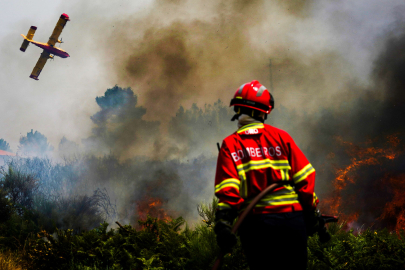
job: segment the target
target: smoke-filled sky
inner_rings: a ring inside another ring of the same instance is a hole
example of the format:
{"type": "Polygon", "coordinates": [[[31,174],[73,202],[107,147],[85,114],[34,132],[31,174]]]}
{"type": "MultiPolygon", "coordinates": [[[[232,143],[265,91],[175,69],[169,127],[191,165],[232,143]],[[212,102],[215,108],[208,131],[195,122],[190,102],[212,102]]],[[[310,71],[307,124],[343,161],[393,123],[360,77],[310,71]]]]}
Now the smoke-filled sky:
{"type": "Polygon", "coordinates": [[[140,1],[54,1],[2,1],[0,8],[0,87],[1,91],[0,106],[0,136],[10,143],[12,149],[16,151],[19,137],[32,129],[37,130],[46,135],[55,147],[63,136],[78,143],[91,134],[92,123],[89,117],[99,110],[94,97],[104,95],[105,90],[117,84],[123,87],[131,87],[138,96],[139,104],[147,109],[145,119],[167,121],[173,116],[180,104],[188,108],[195,102],[199,105],[215,102],[219,97],[227,103],[239,85],[256,78],[269,87],[269,59],[272,58],[275,104],[311,113],[319,106],[334,107],[344,100],[363,95],[362,89],[373,82],[370,77],[376,55],[384,44],[385,35],[402,19],[405,6],[403,1],[290,1],[198,1],[174,0],[140,1]],[[31,44],[25,53],[18,51],[23,40],[20,34],[26,34],[31,24],[38,27],[34,39],[46,43],[61,13],[67,13],[71,19],[62,33],[63,41],[62,48],[70,54],[71,58],[48,61],[38,81],[28,78],[42,50],[31,44]],[[362,86],[351,89],[348,85],[362,86]]]}
{"type": "MultiPolygon", "coordinates": [[[[112,198],[123,197],[119,211],[132,211],[123,194],[130,198],[143,186],[159,186],[161,179],[177,179],[171,182],[174,188],[153,190],[152,194],[168,200],[170,208],[179,210],[181,214],[188,213],[200,199],[208,199],[213,195],[212,186],[216,150],[215,143],[234,130],[236,123],[219,123],[231,117],[223,109],[241,84],[257,79],[270,89],[270,58],[276,108],[267,122],[288,131],[307,155],[319,174],[316,189],[322,197],[331,187],[334,166],[345,166],[351,162],[334,136],[343,136],[343,140],[358,143],[384,135],[400,134],[400,140],[405,139],[403,114],[405,75],[405,36],[404,25],[405,3],[401,0],[386,1],[372,0],[305,0],[232,0],[198,1],[193,0],[119,1],[3,1],[0,5],[0,137],[8,142],[15,153],[20,138],[32,129],[41,132],[56,149],[63,136],[79,145],[87,142],[90,152],[107,153],[111,150],[121,162],[131,157],[137,172],[127,169],[121,178],[134,185],[123,190],[113,176],[107,179],[112,198]],[[72,57],[47,62],[37,82],[28,78],[41,52],[40,48],[30,45],[24,54],[19,49],[23,40],[20,34],[26,34],[31,24],[38,27],[33,40],[47,42],[61,13],[66,13],[71,17],[62,33],[63,47],[72,57]],[[109,105],[106,90],[117,91],[116,84],[125,90],[126,100],[119,109],[109,105]],[[151,173],[146,167],[144,172],[136,166],[138,156],[149,156],[156,164],[151,173]],[[198,109],[216,102],[214,106],[202,113],[198,109]],[[326,159],[332,151],[336,159],[326,159]]],[[[380,198],[380,206],[391,199],[388,193],[380,198]]],[[[89,177],[95,188],[100,184],[99,177],[89,177]]],[[[403,171],[401,165],[393,171],[403,171]]]]}

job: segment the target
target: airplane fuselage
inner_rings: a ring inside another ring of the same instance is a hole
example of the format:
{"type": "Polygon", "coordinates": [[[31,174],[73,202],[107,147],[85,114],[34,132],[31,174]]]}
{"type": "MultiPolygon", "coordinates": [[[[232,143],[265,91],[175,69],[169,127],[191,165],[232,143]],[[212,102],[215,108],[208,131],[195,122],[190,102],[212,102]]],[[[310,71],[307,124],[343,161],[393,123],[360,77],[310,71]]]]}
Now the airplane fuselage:
{"type": "Polygon", "coordinates": [[[60,35],[67,22],[70,21],[69,17],[66,13],[62,13],[47,43],[38,42],[33,40],[37,27],[33,26],[30,27],[26,36],[22,34],[21,35],[24,39],[20,47],[20,51],[25,52],[28,47],[30,43],[32,43],[43,50],[32,72],[31,73],[30,78],[37,80],[48,59],[54,59],[54,55],[63,58],[71,57],[67,52],[55,46],[58,43],[62,43],[62,37],[60,41],[59,38],[60,35]]]}
{"type": "Polygon", "coordinates": [[[66,58],[71,56],[65,51],[59,48],[52,46],[48,45],[47,43],[43,43],[31,40],[30,42],[39,47],[45,50],[51,54],[58,56],[62,58],[66,58]]]}

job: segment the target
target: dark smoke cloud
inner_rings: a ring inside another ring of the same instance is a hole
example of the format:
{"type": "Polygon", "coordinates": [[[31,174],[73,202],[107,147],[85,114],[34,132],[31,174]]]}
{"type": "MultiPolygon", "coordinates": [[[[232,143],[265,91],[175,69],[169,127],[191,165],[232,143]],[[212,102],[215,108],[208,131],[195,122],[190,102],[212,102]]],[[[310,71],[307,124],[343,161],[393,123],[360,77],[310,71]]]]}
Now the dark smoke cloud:
{"type": "MultiPolygon", "coordinates": [[[[126,21],[125,24],[136,33],[136,38],[126,32],[114,33],[114,43],[118,38],[119,51],[126,57],[115,57],[112,72],[117,74],[118,79],[124,83],[131,86],[140,96],[143,105],[149,109],[148,117],[166,120],[176,111],[180,104],[198,99],[206,101],[229,95],[229,91],[226,95],[220,93],[238,87],[239,81],[250,80],[255,72],[259,69],[261,60],[259,52],[253,50],[249,41],[246,36],[249,25],[256,25],[260,20],[260,13],[254,19],[244,16],[245,12],[262,4],[262,1],[232,1],[219,3],[213,7],[212,20],[208,21],[193,18],[189,19],[172,19],[171,14],[165,17],[157,18],[167,8],[166,4],[161,5],[157,4],[154,13],[140,21],[126,21]],[[241,79],[233,79],[243,74],[241,79]]],[[[172,12],[184,13],[182,5],[171,6],[172,12]]],[[[203,15],[210,10],[202,10],[203,15]]]]}
{"type": "MultiPolygon", "coordinates": [[[[360,32],[366,32],[358,20],[352,20],[351,13],[328,2],[329,10],[321,9],[321,1],[260,1],[207,1],[161,0],[153,3],[153,7],[142,14],[108,18],[97,12],[89,12],[90,5],[82,3],[74,24],[69,25],[72,34],[71,39],[82,45],[72,55],[72,77],[77,76],[81,61],[99,49],[102,55],[99,61],[94,61],[94,66],[105,66],[109,73],[84,76],[85,85],[65,83],[81,94],[95,89],[81,106],[89,108],[92,103],[94,111],[81,109],[93,117],[93,130],[86,123],[70,130],[85,130],[90,139],[85,143],[93,153],[115,153],[119,158],[104,168],[97,167],[97,158],[82,167],[89,170],[84,178],[88,180],[81,190],[90,190],[105,184],[120,202],[120,210],[134,208],[137,200],[142,200],[145,190],[164,199],[166,209],[181,209],[180,214],[192,212],[192,206],[202,198],[211,198],[215,163],[215,143],[234,131],[236,124],[229,122],[228,102],[239,85],[256,78],[269,88],[269,58],[272,59],[274,93],[277,109],[271,114],[268,122],[288,131],[303,149],[318,172],[317,192],[322,196],[331,189],[330,182],[333,177],[333,162],[337,167],[346,165],[350,160],[343,146],[336,143],[333,138],[338,135],[349,141],[360,142],[377,137],[384,139],[383,134],[402,130],[401,61],[402,31],[396,28],[395,35],[382,36],[380,49],[370,84],[365,86],[359,75],[368,72],[356,70],[350,58],[362,52],[351,45],[361,39],[360,32]],[[116,84],[133,89],[134,96],[126,96],[121,107],[95,107],[94,96],[103,96],[106,88],[116,84]],[[338,28],[347,29],[343,37],[333,35],[340,32],[329,32],[338,28]],[[108,86],[92,85],[101,79],[108,81],[108,86]],[[326,16],[333,16],[333,21],[319,19],[323,11],[326,16]],[[201,153],[210,156],[205,160],[195,158],[201,153]],[[331,152],[335,154],[335,160],[327,159],[331,152]],[[223,101],[222,105],[212,104],[219,99],[223,101]],[[206,108],[203,104],[211,104],[214,108],[206,108]],[[149,159],[158,164],[152,166],[149,159]],[[88,30],[82,32],[83,25],[88,30]]],[[[55,83],[50,83],[46,89],[53,94],[55,83]]],[[[84,66],[83,70],[92,70],[92,65],[84,66]]],[[[354,194],[360,186],[348,190],[354,194]]],[[[77,109],[77,102],[72,102],[77,109]]]]}
{"type": "Polygon", "coordinates": [[[375,92],[377,92],[376,104],[381,103],[381,99],[384,103],[377,107],[378,109],[379,120],[376,124],[376,131],[379,132],[388,133],[399,132],[404,133],[405,125],[405,120],[403,116],[405,112],[405,95],[404,91],[405,87],[405,54],[404,50],[405,42],[405,34],[404,21],[401,22],[387,37],[384,45],[385,45],[379,56],[376,60],[373,72],[373,76],[376,85],[375,92]]]}
{"type": "MultiPolygon", "coordinates": [[[[157,1],[152,12],[141,18],[121,21],[116,29],[109,34],[106,50],[113,78],[122,85],[130,86],[139,98],[139,103],[148,110],[142,119],[146,121],[157,120],[161,123],[158,135],[152,135],[153,147],[145,151],[156,160],[179,158],[183,161],[204,152],[204,148],[215,148],[215,142],[221,140],[235,130],[220,105],[212,111],[221,117],[214,118],[209,116],[210,110],[202,110],[201,105],[220,98],[226,104],[240,84],[257,79],[269,87],[269,59],[272,59],[274,94],[276,101],[276,110],[270,116],[269,123],[288,131],[302,148],[318,171],[317,191],[322,198],[330,191],[335,167],[344,166],[351,161],[344,148],[333,140],[339,135],[345,140],[359,142],[380,136],[376,122],[382,119],[374,108],[382,108],[384,101],[379,100],[375,87],[365,87],[357,78],[357,71],[353,70],[347,57],[343,54],[349,47],[338,48],[327,45],[333,43],[325,39],[319,39],[326,44],[318,48],[305,43],[307,37],[295,38],[300,34],[298,30],[318,26],[310,23],[315,1],[275,1],[270,4],[264,1],[235,1],[210,2],[203,6],[196,4],[188,6],[185,1],[157,1]],[[291,22],[278,27],[278,20],[291,22]],[[332,152],[335,158],[328,158],[332,152]]],[[[116,138],[125,147],[135,149],[136,136],[124,140],[120,133],[127,134],[129,121],[115,130],[116,138]]],[[[176,183],[180,175],[170,169],[164,177],[176,183]]],[[[346,19],[345,14],[339,13],[334,15],[339,25],[346,19]]],[[[138,184],[159,183],[152,180],[138,179],[138,184]]],[[[131,156],[115,148],[118,155],[131,156]]],[[[170,191],[166,192],[172,198],[178,195],[170,191]]],[[[211,179],[207,179],[206,185],[212,184],[211,179]]],[[[186,196],[185,201],[191,199],[186,196]]]]}
{"type": "MultiPolygon", "coordinates": [[[[405,84],[405,55],[402,51],[405,45],[405,33],[403,24],[396,24],[395,28],[384,36],[380,50],[375,59],[372,71],[372,85],[365,88],[354,82],[348,83],[346,92],[355,91],[363,93],[359,98],[343,94],[339,97],[339,106],[335,108],[322,107],[315,115],[308,115],[300,118],[300,122],[293,121],[296,114],[284,109],[283,114],[287,121],[300,130],[312,130],[312,136],[309,141],[310,148],[304,149],[312,161],[322,169],[318,172],[321,196],[327,197],[332,188],[330,184],[335,176],[336,169],[348,167],[354,160],[361,160],[365,157],[359,154],[361,149],[381,149],[385,151],[392,148],[398,154],[394,160],[389,159],[379,154],[375,154],[375,161],[369,165],[361,166],[349,175],[354,179],[354,183],[350,183],[342,190],[342,211],[347,214],[359,213],[357,224],[374,225],[378,227],[387,226],[392,230],[395,226],[396,218],[386,219],[377,219],[383,212],[385,206],[393,200],[396,186],[390,183],[389,178],[400,178],[404,173],[405,156],[403,155],[405,135],[404,122],[405,96],[403,92],[405,84]],[[353,145],[340,144],[338,138],[347,142],[353,143],[353,145]],[[392,146],[392,138],[398,139],[399,144],[392,146]],[[330,153],[334,153],[331,159],[330,153]]],[[[295,138],[299,138],[299,131],[292,131],[296,134],[295,138]]]]}
{"type": "MultiPolygon", "coordinates": [[[[177,125],[177,136],[170,140],[166,134],[170,120],[181,105],[187,108],[196,102],[201,106],[205,103],[212,104],[213,100],[221,99],[226,105],[240,84],[257,79],[269,87],[269,58],[276,57],[272,60],[276,101],[284,103],[289,109],[298,105],[313,113],[313,105],[319,102],[310,97],[315,96],[325,99],[325,105],[330,104],[336,107],[331,101],[347,78],[347,74],[340,68],[346,62],[336,53],[331,50],[314,53],[306,53],[297,49],[297,44],[277,37],[283,30],[277,29],[275,21],[286,17],[291,19],[293,26],[308,17],[313,1],[276,1],[269,4],[265,1],[244,1],[236,0],[207,3],[202,5],[195,2],[161,1],[156,2],[152,13],[148,14],[141,18],[131,18],[118,22],[115,30],[109,33],[105,48],[112,76],[122,85],[130,86],[138,96],[140,104],[148,109],[143,120],[155,120],[161,123],[160,135],[154,139],[154,147],[150,148],[153,156],[169,157],[165,153],[177,153],[179,157],[185,157],[191,144],[176,150],[179,141],[206,141],[209,145],[214,141],[221,141],[223,137],[233,132],[235,128],[226,122],[227,132],[221,132],[222,138],[208,139],[214,137],[188,132],[187,125],[177,125]],[[185,134],[197,136],[185,138],[185,134]]],[[[123,123],[121,131],[126,135],[130,127],[123,123]]],[[[123,147],[134,144],[127,140],[124,140],[123,147]]],[[[286,31],[294,31],[292,27],[283,26],[286,31]]],[[[310,135],[301,134],[303,142],[310,135]]],[[[302,121],[300,116],[297,121],[302,121]]]]}

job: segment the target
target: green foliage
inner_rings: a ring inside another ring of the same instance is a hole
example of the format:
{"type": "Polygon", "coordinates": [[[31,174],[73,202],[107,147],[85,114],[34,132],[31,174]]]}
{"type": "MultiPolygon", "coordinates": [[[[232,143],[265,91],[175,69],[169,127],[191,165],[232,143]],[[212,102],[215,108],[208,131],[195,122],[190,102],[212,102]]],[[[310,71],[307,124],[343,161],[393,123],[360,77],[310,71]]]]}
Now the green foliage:
{"type": "Polygon", "coordinates": [[[85,147],[87,153],[91,153],[95,152],[100,153],[107,153],[112,151],[122,151],[127,149],[129,144],[133,144],[137,137],[143,138],[142,143],[153,141],[154,135],[158,134],[159,122],[155,121],[146,121],[142,119],[146,112],[145,108],[137,104],[137,95],[135,95],[131,88],[122,88],[116,85],[112,88],[106,90],[104,96],[96,97],[96,101],[101,110],[90,117],[95,126],[92,130],[92,136],[82,141],[85,147]]]}
{"type": "Polygon", "coordinates": [[[41,230],[45,230],[49,233],[54,232],[57,228],[64,229],[72,229],[77,233],[83,230],[89,230],[97,226],[110,215],[113,215],[115,210],[111,204],[108,195],[105,190],[97,189],[92,196],[82,195],[83,196],[76,195],[68,197],[60,195],[58,196],[45,196],[39,188],[39,181],[31,175],[9,166],[7,170],[1,171],[0,186],[0,250],[1,246],[13,249],[19,249],[30,235],[37,233],[41,230]]]}
{"type": "MultiPolygon", "coordinates": [[[[70,197],[62,196],[48,188],[39,188],[37,178],[18,167],[9,166],[8,170],[1,172],[0,187],[0,250],[10,250],[17,253],[23,260],[25,269],[107,270],[136,269],[185,269],[189,270],[210,269],[213,265],[219,252],[213,227],[217,200],[213,199],[211,204],[200,204],[197,209],[202,221],[190,229],[182,217],[169,221],[161,220],[147,216],[146,220],[141,220],[135,228],[128,225],[110,230],[107,223],[99,224],[109,215],[113,215],[114,209],[105,190],[96,190],[92,196],[76,196],[70,197]],[[50,193],[54,196],[44,196],[44,192],[50,193]]],[[[320,243],[317,235],[308,239],[308,269],[405,269],[405,232],[398,234],[383,230],[365,229],[357,233],[343,230],[345,224],[329,224],[329,231],[332,235],[331,241],[325,244],[320,243]]],[[[249,269],[239,241],[232,252],[224,257],[222,270],[249,269]]],[[[43,160],[27,159],[24,164],[28,168],[34,165],[44,169],[39,175],[44,178],[54,179],[64,174],[65,167],[55,167],[43,160]]],[[[111,170],[120,170],[122,165],[112,159],[101,173],[106,175],[111,170]]],[[[74,179],[80,175],[73,175],[70,179],[74,179]]],[[[101,160],[93,159],[97,163],[101,160]]]]}
{"type": "Polygon", "coordinates": [[[3,150],[8,152],[12,152],[10,147],[9,144],[10,143],[7,143],[4,139],[0,139],[0,150],[3,150]]]}
{"type": "Polygon", "coordinates": [[[0,223],[3,223],[10,219],[15,210],[12,203],[8,197],[7,198],[7,193],[2,189],[0,189],[0,223]]]}
{"type": "Polygon", "coordinates": [[[136,118],[140,119],[146,112],[146,109],[142,107],[137,107],[137,95],[135,95],[131,88],[122,88],[116,85],[114,87],[106,90],[104,96],[96,97],[96,102],[99,106],[102,109],[90,118],[97,125],[101,127],[109,122],[121,122],[128,118],[136,118]]]}
{"type": "Polygon", "coordinates": [[[347,232],[342,230],[343,224],[335,224],[329,230],[333,235],[332,239],[328,243],[322,244],[318,241],[317,235],[309,239],[308,244],[309,257],[308,264],[308,269],[401,269],[405,269],[405,241],[403,240],[405,235],[403,231],[398,235],[385,229],[381,230],[373,230],[369,228],[355,235],[352,230],[347,232]]]}
{"type": "MultiPolygon", "coordinates": [[[[165,269],[184,269],[191,270],[210,269],[213,265],[219,252],[211,218],[215,210],[216,200],[210,205],[201,204],[198,208],[204,220],[191,229],[181,217],[170,221],[160,220],[149,216],[144,220],[139,221],[137,228],[127,225],[121,226],[117,229],[108,229],[108,223],[103,223],[91,230],[79,231],[58,229],[52,234],[45,230],[40,230],[35,224],[38,217],[29,211],[25,212],[23,218],[17,219],[18,215],[12,214],[10,219],[5,222],[0,223],[0,247],[9,249],[14,247],[19,253],[23,260],[25,269],[74,270],[148,269],[152,270],[165,269]],[[14,241],[4,241],[12,235],[14,241]]],[[[405,263],[405,233],[396,234],[385,230],[377,230],[366,229],[356,234],[351,231],[343,231],[344,224],[329,224],[329,230],[332,235],[331,241],[324,244],[320,243],[317,235],[309,238],[308,245],[309,258],[308,263],[308,269],[404,269],[405,263]]],[[[232,253],[225,255],[222,270],[237,270],[248,269],[247,262],[239,241],[232,253]]]]}
{"type": "Polygon", "coordinates": [[[202,203],[197,206],[197,210],[199,215],[202,219],[202,220],[208,227],[212,227],[214,224],[215,218],[215,214],[218,204],[218,199],[215,197],[214,197],[211,204],[208,204],[202,203]]]}
{"type": "Polygon", "coordinates": [[[22,173],[19,171],[14,171],[12,167],[10,166],[7,173],[3,173],[4,175],[0,182],[0,187],[21,215],[25,209],[32,209],[33,205],[34,195],[38,189],[38,181],[31,175],[22,173]]]}
{"type": "Polygon", "coordinates": [[[101,269],[183,269],[189,257],[189,252],[187,248],[185,236],[180,231],[180,227],[185,221],[181,218],[175,219],[171,221],[167,222],[149,217],[144,221],[138,222],[142,229],[136,230],[130,226],[126,226],[117,230],[107,229],[108,224],[104,223],[92,230],[78,234],[74,234],[72,230],[58,230],[55,235],[50,235],[44,231],[29,239],[26,243],[24,257],[30,269],[71,269],[72,266],[79,265],[82,267],[97,267],[101,269]]]}

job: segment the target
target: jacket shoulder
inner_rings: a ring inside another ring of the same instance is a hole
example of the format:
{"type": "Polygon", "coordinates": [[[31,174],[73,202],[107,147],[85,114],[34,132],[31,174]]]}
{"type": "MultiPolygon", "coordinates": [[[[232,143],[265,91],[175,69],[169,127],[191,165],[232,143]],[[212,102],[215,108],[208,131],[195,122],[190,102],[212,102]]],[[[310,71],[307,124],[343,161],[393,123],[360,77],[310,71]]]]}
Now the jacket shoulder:
{"type": "Polygon", "coordinates": [[[283,138],[291,138],[291,137],[287,132],[283,130],[267,124],[264,124],[265,129],[267,133],[271,133],[273,135],[277,135],[283,138]]]}
{"type": "Polygon", "coordinates": [[[233,140],[237,139],[237,133],[235,130],[235,132],[226,137],[226,138],[222,141],[226,143],[228,142],[235,141],[233,140]]]}

